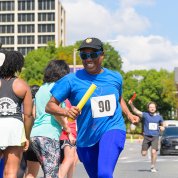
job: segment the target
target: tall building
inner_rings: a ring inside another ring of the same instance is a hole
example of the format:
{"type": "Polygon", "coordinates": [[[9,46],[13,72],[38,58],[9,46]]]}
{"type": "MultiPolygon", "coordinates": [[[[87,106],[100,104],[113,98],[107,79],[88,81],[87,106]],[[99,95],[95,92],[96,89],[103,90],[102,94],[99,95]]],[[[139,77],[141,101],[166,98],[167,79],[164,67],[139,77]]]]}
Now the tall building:
{"type": "Polygon", "coordinates": [[[46,46],[49,41],[55,41],[56,47],[61,46],[59,45],[65,46],[66,36],[65,38],[66,32],[65,25],[66,21],[65,16],[65,11],[59,0],[0,0],[0,43],[2,43],[2,47],[8,50],[17,50],[21,52],[24,56],[31,50],[46,46]]]}

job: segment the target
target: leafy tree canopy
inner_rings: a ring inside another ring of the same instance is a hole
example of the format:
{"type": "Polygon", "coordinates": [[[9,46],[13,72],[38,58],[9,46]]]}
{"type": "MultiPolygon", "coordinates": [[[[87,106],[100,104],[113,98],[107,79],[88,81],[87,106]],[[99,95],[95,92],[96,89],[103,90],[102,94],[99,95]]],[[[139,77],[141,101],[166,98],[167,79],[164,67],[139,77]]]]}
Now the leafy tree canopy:
{"type": "Polygon", "coordinates": [[[122,62],[123,64],[121,57],[117,51],[108,43],[104,44],[104,50],[105,56],[103,64],[103,66],[109,69],[110,69],[124,73],[123,72],[121,69],[122,67],[122,62]]]}
{"type": "Polygon", "coordinates": [[[166,119],[171,119],[171,113],[172,109],[175,109],[176,105],[175,93],[174,95],[173,91],[175,91],[175,88],[174,77],[173,73],[171,73],[165,70],[163,70],[157,71],[153,69],[151,70],[136,70],[127,72],[124,76],[124,90],[123,95],[124,93],[124,97],[127,101],[130,99],[134,92],[136,92],[137,96],[135,101],[134,102],[135,106],[140,110],[142,111],[146,111],[147,110],[146,106],[148,102],[152,101],[156,102],[158,106],[158,110],[162,116],[166,119]]]}
{"type": "Polygon", "coordinates": [[[35,84],[40,85],[42,84],[43,74],[44,69],[47,65],[50,60],[54,58],[55,58],[54,47],[53,49],[52,44],[49,45],[52,45],[44,48],[40,48],[36,50],[34,50],[28,53],[28,54],[25,58],[25,64],[23,70],[21,74],[21,77],[25,79],[28,83],[29,85],[33,85],[35,84]]]}

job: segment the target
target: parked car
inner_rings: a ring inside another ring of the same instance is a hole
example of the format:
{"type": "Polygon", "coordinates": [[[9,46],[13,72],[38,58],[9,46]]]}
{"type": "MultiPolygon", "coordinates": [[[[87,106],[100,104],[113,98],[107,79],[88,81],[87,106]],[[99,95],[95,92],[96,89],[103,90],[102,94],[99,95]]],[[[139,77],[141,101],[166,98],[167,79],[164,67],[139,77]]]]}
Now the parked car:
{"type": "Polygon", "coordinates": [[[178,126],[178,120],[165,120],[163,124],[164,124],[165,127],[172,126],[178,126]]]}
{"type": "Polygon", "coordinates": [[[162,134],[160,142],[160,155],[178,154],[178,127],[176,126],[167,126],[169,127],[165,127],[165,129],[162,134]]]}

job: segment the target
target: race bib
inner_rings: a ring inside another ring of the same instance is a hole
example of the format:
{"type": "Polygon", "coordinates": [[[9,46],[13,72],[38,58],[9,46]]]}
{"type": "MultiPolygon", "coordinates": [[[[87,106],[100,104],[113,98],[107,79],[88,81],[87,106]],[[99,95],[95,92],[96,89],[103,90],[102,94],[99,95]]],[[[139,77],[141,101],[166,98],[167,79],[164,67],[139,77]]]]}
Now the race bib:
{"type": "Polygon", "coordinates": [[[158,128],[158,124],[156,123],[149,123],[149,130],[157,130],[158,128]]]}
{"type": "Polygon", "coordinates": [[[92,97],[91,100],[91,105],[93,119],[94,118],[109,116],[112,116],[114,113],[116,109],[116,98],[114,94],[110,95],[106,95],[104,96],[92,97]]]}

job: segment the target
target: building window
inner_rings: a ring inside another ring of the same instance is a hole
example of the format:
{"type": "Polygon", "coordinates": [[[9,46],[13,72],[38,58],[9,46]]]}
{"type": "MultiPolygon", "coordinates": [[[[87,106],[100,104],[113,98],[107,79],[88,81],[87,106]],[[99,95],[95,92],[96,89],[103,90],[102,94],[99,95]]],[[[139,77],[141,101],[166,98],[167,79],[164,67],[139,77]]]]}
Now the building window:
{"type": "Polygon", "coordinates": [[[38,43],[41,44],[46,44],[50,41],[55,41],[55,36],[53,35],[39,35],[38,38],[38,43]]]}
{"type": "Polygon", "coordinates": [[[33,13],[27,13],[29,14],[23,13],[19,14],[18,15],[18,21],[21,22],[26,22],[30,21],[30,22],[35,20],[35,17],[33,13]]]}
{"type": "Polygon", "coordinates": [[[7,47],[3,49],[6,49],[4,50],[11,51],[15,49],[11,47],[7,48],[9,47],[7,47]]]}
{"type": "Polygon", "coordinates": [[[0,11],[14,11],[14,1],[1,1],[0,4],[0,11]]]}
{"type": "Polygon", "coordinates": [[[55,21],[55,14],[53,13],[39,13],[38,16],[38,21],[55,21]]]}
{"type": "Polygon", "coordinates": [[[14,14],[0,14],[0,22],[14,22],[14,14]]]}
{"type": "Polygon", "coordinates": [[[18,3],[18,10],[34,10],[35,8],[35,4],[34,0],[19,0],[18,3]]]}
{"type": "Polygon", "coordinates": [[[21,52],[24,56],[28,54],[28,52],[29,52],[35,49],[33,48],[35,47],[20,47],[19,46],[18,51],[21,52]]]}
{"type": "Polygon", "coordinates": [[[55,32],[55,25],[53,24],[39,24],[38,27],[38,32],[55,32]]]}
{"type": "Polygon", "coordinates": [[[18,44],[34,44],[34,36],[18,36],[18,44]]]}
{"type": "Polygon", "coordinates": [[[14,33],[14,25],[0,25],[0,33],[14,33]]]}
{"type": "Polygon", "coordinates": [[[55,8],[55,0],[39,0],[38,2],[38,6],[39,10],[54,10],[55,8]]]}
{"type": "Polygon", "coordinates": [[[0,42],[5,45],[14,44],[14,37],[12,36],[0,36],[0,42]]]}
{"type": "Polygon", "coordinates": [[[34,31],[34,25],[18,25],[18,33],[34,33],[35,29],[34,31]]]}

